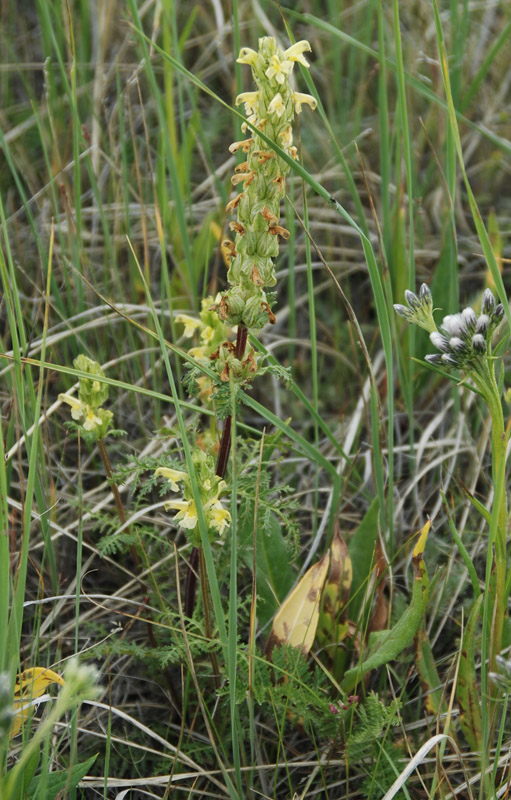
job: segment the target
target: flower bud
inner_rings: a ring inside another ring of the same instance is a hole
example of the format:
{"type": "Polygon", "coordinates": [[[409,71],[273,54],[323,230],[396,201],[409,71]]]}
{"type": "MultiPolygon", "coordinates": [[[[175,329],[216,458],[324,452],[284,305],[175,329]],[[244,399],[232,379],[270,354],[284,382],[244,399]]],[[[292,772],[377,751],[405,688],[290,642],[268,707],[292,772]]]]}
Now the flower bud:
{"type": "Polygon", "coordinates": [[[438,332],[435,331],[430,334],[430,339],[433,344],[438,349],[443,352],[448,352],[449,348],[449,340],[444,336],[438,332]]]}
{"type": "Polygon", "coordinates": [[[461,316],[465,326],[468,331],[475,330],[477,322],[477,316],[473,308],[467,307],[461,312],[461,316]]]}
{"type": "Polygon", "coordinates": [[[430,290],[427,284],[423,283],[419,290],[419,299],[421,303],[424,308],[429,307],[432,309],[432,295],[430,290]]]}
{"type": "Polygon", "coordinates": [[[504,308],[502,304],[503,303],[498,303],[494,311],[493,318],[497,323],[504,317],[504,308]]]}
{"type": "Polygon", "coordinates": [[[474,351],[478,354],[482,354],[486,353],[487,345],[485,337],[480,333],[476,333],[472,338],[472,347],[474,351]]]}
{"type": "Polygon", "coordinates": [[[419,309],[421,305],[420,301],[417,297],[413,292],[409,290],[405,290],[405,297],[406,301],[411,309],[415,310],[419,309]]]}
{"type": "Polygon", "coordinates": [[[453,367],[457,368],[461,365],[460,364],[458,360],[455,356],[450,353],[444,353],[441,357],[441,361],[446,364],[453,367]]]}
{"type": "Polygon", "coordinates": [[[490,322],[489,317],[485,314],[481,314],[478,319],[476,327],[476,333],[485,336],[487,335],[490,322]]]}
{"type": "Polygon", "coordinates": [[[496,301],[492,292],[489,288],[484,291],[482,302],[482,313],[491,316],[494,310],[496,305],[496,301]]]}
{"type": "Polygon", "coordinates": [[[432,364],[437,364],[441,363],[442,359],[442,356],[438,353],[434,353],[436,354],[429,354],[425,356],[425,361],[432,364]]]}
{"type": "Polygon", "coordinates": [[[461,313],[450,315],[446,315],[442,322],[441,328],[450,336],[454,336],[463,337],[467,332],[465,321],[461,313]]]}

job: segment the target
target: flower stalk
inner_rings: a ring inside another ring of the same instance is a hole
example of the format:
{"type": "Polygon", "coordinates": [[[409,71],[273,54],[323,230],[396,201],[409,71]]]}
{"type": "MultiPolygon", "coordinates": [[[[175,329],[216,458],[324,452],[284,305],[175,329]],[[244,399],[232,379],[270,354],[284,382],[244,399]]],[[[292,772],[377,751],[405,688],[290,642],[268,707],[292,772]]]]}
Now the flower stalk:
{"type": "MultiPolygon", "coordinates": [[[[429,288],[423,283],[417,295],[410,291],[405,292],[406,305],[395,304],[395,311],[408,322],[418,325],[429,332],[431,342],[439,352],[426,355],[425,360],[432,365],[462,371],[472,380],[474,388],[485,401],[491,416],[492,482],[494,491],[487,562],[487,591],[485,597],[485,618],[488,624],[489,642],[489,670],[497,670],[497,660],[502,647],[507,604],[506,587],[511,579],[508,573],[506,550],[509,519],[505,479],[506,469],[506,456],[509,433],[505,426],[501,396],[495,376],[495,358],[492,347],[492,336],[505,315],[503,305],[497,302],[490,289],[486,289],[483,295],[479,316],[470,306],[459,313],[445,316],[438,329],[433,317],[433,302],[429,288]]],[[[494,690],[488,693],[492,718],[495,705],[496,695],[494,690]]],[[[482,741],[481,746],[484,751],[485,745],[482,741]]]]}
{"type": "MultiPolygon", "coordinates": [[[[236,341],[223,340],[209,358],[221,382],[234,384],[235,388],[247,385],[259,371],[260,356],[251,346],[247,346],[249,330],[259,332],[267,323],[274,324],[276,320],[271,308],[273,299],[266,291],[276,285],[274,260],[278,256],[280,239],[286,240],[290,234],[280,223],[280,205],[285,196],[285,179],[290,167],[258,133],[259,130],[295,160],[299,157],[293,142],[292,125],[296,114],[300,113],[305,103],[314,109],[317,103],[314,97],[294,90],[291,79],[295,63],[310,67],[303,53],[311,50],[309,42],[302,40],[282,51],[272,36],[259,39],[258,51],[242,47],[237,62],[251,67],[255,90],[241,93],[236,98],[236,105],[243,105],[250,127],[244,122],[241,131],[248,135],[246,139],[232,143],[229,149],[232,154],[242,152],[246,159],[236,166],[231,184],[242,188],[227,204],[226,214],[237,214],[229,226],[235,237],[222,242],[228,263],[228,289],[220,295],[216,308],[219,320],[231,329],[236,328],[236,341]]],[[[231,415],[224,422],[216,466],[216,476],[223,480],[226,474],[231,446],[231,415]]],[[[189,617],[193,611],[196,579],[200,560],[198,551],[192,550],[185,591],[185,612],[189,617]]]]}

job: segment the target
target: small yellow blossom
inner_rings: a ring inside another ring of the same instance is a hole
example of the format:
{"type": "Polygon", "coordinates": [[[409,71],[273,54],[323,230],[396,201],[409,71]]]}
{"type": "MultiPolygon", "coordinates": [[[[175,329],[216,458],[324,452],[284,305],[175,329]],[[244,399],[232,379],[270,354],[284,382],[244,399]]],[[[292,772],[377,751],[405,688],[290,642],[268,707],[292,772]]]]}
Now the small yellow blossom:
{"type": "Polygon", "coordinates": [[[291,147],[293,140],[292,128],[290,124],[280,133],[280,137],[283,147],[291,147]]]}
{"type": "Polygon", "coordinates": [[[194,500],[191,499],[187,501],[183,500],[169,501],[164,506],[166,510],[178,510],[178,514],[174,517],[174,521],[179,522],[180,526],[189,529],[194,529],[198,522],[197,509],[194,500]]]}
{"type": "Polygon", "coordinates": [[[311,48],[310,43],[306,40],[302,40],[297,42],[288,48],[284,53],[285,58],[293,62],[298,62],[308,68],[310,64],[303,55],[303,52],[310,52],[311,48]]]}
{"type": "Polygon", "coordinates": [[[254,114],[249,114],[248,110],[247,112],[247,121],[242,123],[241,128],[241,132],[246,133],[248,129],[248,127],[247,122],[252,125],[256,125],[258,123],[258,119],[257,114],[253,113],[254,114]]]}
{"type": "Polygon", "coordinates": [[[209,525],[217,530],[220,535],[222,535],[226,526],[231,522],[231,516],[229,511],[223,507],[221,501],[216,501],[209,510],[209,525]]]}
{"type": "Polygon", "coordinates": [[[239,56],[236,62],[244,64],[255,65],[258,57],[258,53],[249,47],[245,47],[240,50],[239,56]]]}
{"type": "Polygon", "coordinates": [[[208,343],[213,339],[215,335],[215,330],[209,325],[205,327],[205,328],[201,333],[200,337],[203,342],[208,343]]]}
{"type": "Polygon", "coordinates": [[[281,86],[285,81],[292,71],[293,67],[292,61],[286,60],[281,61],[278,55],[273,55],[270,60],[270,65],[265,72],[265,75],[270,79],[274,78],[281,86]]]}
{"type": "Polygon", "coordinates": [[[87,431],[93,431],[97,426],[101,426],[102,422],[101,417],[96,414],[94,409],[91,406],[77,398],[66,394],[59,394],[59,399],[68,404],[71,408],[71,413],[72,419],[79,423],[83,424],[83,428],[87,431]]]}
{"type": "Polygon", "coordinates": [[[197,360],[203,359],[208,357],[208,349],[205,345],[203,346],[195,347],[188,350],[188,355],[197,360]]]}
{"type": "Polygon", "coordinates": [[[251,114],[255,112],[259,93],[256,91],[252,91],[246,92],[240,94],[236,97],[235,102],[236,106],[241,104],[245,104],[245,111],[247,115],[251,114]]]}
{"type": "MultiPolygon", "coordinates": [[[[87,431],[94,431],[95,427],[100,427],[102,424],[102,420],[100,416],[98,416],[90,406],[85,406],[83,414],[85,418],[83,422],[83,428],[87,431]]],[[[73,417],[73,411],[72,414],[73,417]]]]}
{"type": "Polygon", "coordinates": [[[183,334],[187,338],[192,337],[194,333],[201,325],[200,321],[196,320],[196,319],[185,314],[178,314],[175,318],[175,322],[184,324],[185,328],[183,334]]]}
{"type": "Polygon", "coordinates": [[[59,400],[68,404],[71,408],[71,415],[73,420],[80,421],[84,413],[84,408],[85,404],[76,397],[66,394],[59,394],[58,397],[59,400]]]}
{"type": "Polygon", "coordinates": [[[293,92],[293,100],[295,105],[295,109],[296,113],[301,113],[301,107],[303,103],[308,104],[313,111],[317,107],[317,103],[316,99],[312,96],[308,94],[297,92],[293,92]]]}
{"type": "Polygon", "coordinates": [[[160,467],[155,470],[155,476],[161,476],[168,479],[170,483],[171,490],[175,492],[179,491],[178,483],[182,481],[187,477],[187,473],[183,471],[176,470],[171,468],[160,467]]]}
{"type": "Polygon", "coordinates": [[[268,111],[270,114],[274,114],[279,118],[284,114],[285,110],[285,105],[281,95],[279,91],[273,98],[268,107],[268,111]]]}

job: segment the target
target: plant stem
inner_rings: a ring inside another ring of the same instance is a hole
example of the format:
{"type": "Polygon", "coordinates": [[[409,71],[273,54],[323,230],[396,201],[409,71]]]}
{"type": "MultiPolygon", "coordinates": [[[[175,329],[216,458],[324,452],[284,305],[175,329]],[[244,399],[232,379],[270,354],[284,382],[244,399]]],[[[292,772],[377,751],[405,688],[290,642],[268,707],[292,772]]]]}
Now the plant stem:
{"type": "MultiPolygon", "coordinates": [[[[115,503],[118,515],[122,525],[125,525],[126,521],[126,516],[118,488],[113,477],[110,460],[106,449],[104,439],[99,439],[97,442],[99,450],[115,503]]],[[[133,543],[130,547],[130,552],[137,570],[141,570],[141,562],[137,551],[133,543]]]]}
{"type": "MultiPolygon", "coordinates": [[[[185,602],[184,607],[186,616],[191,617],[195,606],[195,591],[196,587],[199,562],[200,547],[196,547],[192,549],[186,580],[185,591],[185,602]]],[[[220,443],[216,467],[216,475],[223,479],[226,473],[231,446],[231,433],[232,419],[230,414],[225,420],[220,443]]],[[[246,346],[248,334],[248,330],[245,325],[239,324],[237,330],[237,335],[235,349],[235,355],[237,359],[241,360],[244,354],[246,346]]],[[[204,596],[204,603],[206,606],[207,600],[204,596]]]]}

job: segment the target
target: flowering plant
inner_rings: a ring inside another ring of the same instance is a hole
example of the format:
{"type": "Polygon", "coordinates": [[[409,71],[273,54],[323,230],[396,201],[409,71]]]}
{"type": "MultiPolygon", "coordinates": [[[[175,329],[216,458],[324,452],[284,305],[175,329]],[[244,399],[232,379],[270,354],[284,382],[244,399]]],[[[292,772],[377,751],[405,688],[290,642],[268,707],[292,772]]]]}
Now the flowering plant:
{"type": "MultiPolygon", "coordinates": [[[[192,456],[193,465],[195,470],[200,496],[202,510],[207,527],[212,535],[222,535],[225,529],[231,520],[230,514],[221,501],[220,496],[227,487],[226,482],[215,474],[215,464],[213,458],[205,453],[202,449],[196,448],[192,456]]],[[[165,503],[165,510],[178,510],[173,520],[190,533],[193,543],[196,547],[200,542],[200,537],[198,523],[198,511],[191,484],[190,477],[187,471],[166,467],[160,467],[155,470],[155,475],[167,479],[173,492],[179,492],[181,483],[183,487],[183,499],[177,500],[171,500],[165,503]]]]}
{"type": "Polygon", "coordinates": [[[113,421],[113,413],[101,407],[108,398],[108,385],[95,379],[95,377],[104,377],[101,365],[81,353],[73,362],[75,369],[90,374],[91,378],[80,378],[79,383],[78,398],[66,392],[59,394],[59,399],[70,406],[72,419],[77,423],[84,433],[92,437],[95,441],[105,438],[113,421]]]}
{"type": "MultiPolygon", "coordinates": [[[[230,223],[230,229],[235,233],[235,241],[228,240],[223,243],[230,263],[227,276],[230,288],[221,295],[218,310],[219,318],[231,327],[239,325],[256,331],[262,329],[267,322],[274,323],[275,317],[271,309],[271,299],[265,291],[276,284],[274,261],[279,251],[279,237],[286,240],[290,233],[279,224],[280,204],[285,195],[285,177],[290,167],[256,131],[261,131],[294,159],[298,157],[296,148],[293,144],[292,125],[295,113],[299,113],[304,103],[314,109],[317,105],[314,97],[294,91],[290,79],[296,61],[308,68],[308,63],[303,53],[311,50],[310,44],[304,40],[296,43],[283,52],[272,36],[259,39],[259,51],[242,48],[237,62],[251,66],[256,91],[242,92],[236,99],[236,105],[243,104],[251,128],[249,137],[230,146],[231,154],[241,150],[246,156],[246,160],[237,165],[231,181],[234,186],[242,185],[242,190],[226,205],[227,214],[237,210],[237,220],[230,223]]],[[[241,348],[226,341],[217,351],[216,370],[224,382],[231,377],[238,383],[246,383],[257,370],[257,354],[251,349],[246,353],[246,340],[241,348]]],[[[247,133],[248,124],[243,122],[242,131],[247,133]]]]}

